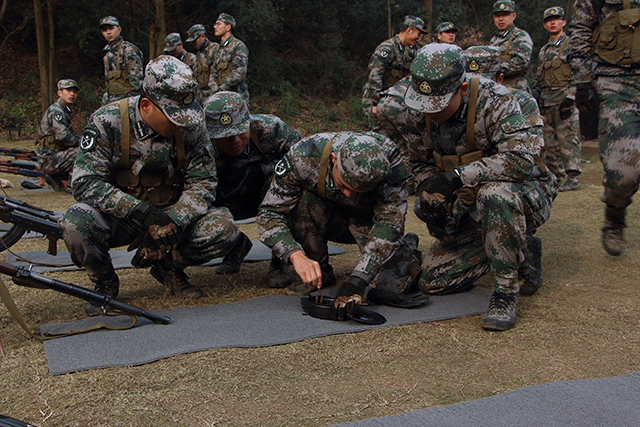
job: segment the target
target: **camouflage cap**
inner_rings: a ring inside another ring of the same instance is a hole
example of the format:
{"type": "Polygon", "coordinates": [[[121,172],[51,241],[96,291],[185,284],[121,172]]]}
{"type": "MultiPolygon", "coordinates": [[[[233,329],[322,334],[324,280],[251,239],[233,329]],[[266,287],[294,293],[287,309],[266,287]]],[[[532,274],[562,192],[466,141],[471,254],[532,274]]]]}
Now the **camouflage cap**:
{"type": "Polygon", "coordinates": [[[515,2],[511,0],[499,0],[494,3],[493,9],[493,13],[506,12],[515,12],[515,2]]]}
{"type": "Polygon", "coordinates": [[[218,21],[224,22],[223,23],[231,25],[232,30],[234,30],[236,25],[236,22],[234,18],[230,15],[225,13],[222,13],[218,16],[217,21],[218,21]]]}
{"type": "Polygon", "coordinates": [[[57,85],[57,89],[60,90],[72,88],[80,89],[75,80],[69,79],[62,79],[58,81],[57,85]]]}
{"type": "Polygon", "coordinates": [[[206,33],[205,27],[201,24],[196,24],[189,28],[187,32],[188,37],[186,41],[186,42],[191,43],[201,35],[206,33]]]}
{"type": "Polygon", "coordinates": [[[358,191],[365,192],[375,188],[384,178],[388,174],[390,166],[390,162],[382,148],[372,136],[364,135],[351,132],[345,132],[349,138],[345,141],[332,144],[332,151],[336,156],[336,166],[341,177],[349,186],[358,191]]]}
{"type": "Polygon", "coordinates": [[[409,107],[425,113],[436,113],[445,109],[456,91],[465,79],[465,58],[460,47],[450,44],[431,43],[421,48],[411,66],[412,78],[405,94],[405,102],[409,107]]]}
{"type": "Polygon", "coordinates": [[[212,95],[204,101],[204,110],[208,132],[211,139],[219,139],[242,134],[248,131],[250,127],[250,120],[249,109],[242,96],[238,92],[222,91],[212,95]]]}
{"type": "Polygon", "coordinates": [[[142,94],[154,102],[163,112],[171,122],[180,127],[188,127],[196,125],[204,120],[204,115],[201,107],[196,100],[196,92],[198,85],[190,68],[183,62],[169,55],[161,55],[149,62],[145,70],[145,76],[142,89],[142,94]]]}
{"type": "Polygon", "coordinates": [[[163,52],[167,53],[171,52],[182,43],[181,37],[179,33],[171,33],[165,37],[164,41],[165,45],[163,49],[163,52]]]}
{"type": "Polygon", "coordinates": [[[466,59],[466,72],[471,76],[479,76],[491,79],[501,70],[501,61],[500,48],[496,46],[471,46],[464,51],[463,53],[466,59]]]}
{"type": "Polygon", "coordinates": [[[448,32],[457,32],[459,31],[457,27],[451,22],[445,22],[440,24],[437,28],[437,33],[448,32]]]}
{"type": "Polygon", "coordinates": [[[563,19],[565,18],[564,8],[560,7],[551,7],[553,8],[549,8],[544,11],[543,20],[545,20],[550,17],[559,17],[563,19]]]}
{"type": "Polygon", "coordinates": [[[101,19],[100,22],[99,26],[102,27],[103,25],[107,25],[120,26],[119,21],[116,17],[112,16],[106,16],[101,19]]]}
{"type": "Polygon", "coordinates": [[[424,28],[424,22],[420,17],[408,15],[404,17],[403,26],[412,27],[413,27],[417,29],[423,33],[427,33],[427,32],[424,28]]]}

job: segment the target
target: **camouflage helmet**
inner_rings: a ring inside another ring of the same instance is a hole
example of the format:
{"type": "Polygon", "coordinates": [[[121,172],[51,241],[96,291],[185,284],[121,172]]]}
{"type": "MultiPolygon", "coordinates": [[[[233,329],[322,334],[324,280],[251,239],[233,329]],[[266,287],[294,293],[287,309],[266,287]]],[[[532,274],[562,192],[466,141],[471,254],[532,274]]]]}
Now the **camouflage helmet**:
{"type": "Polygon", "coordinates": [[[511,0],[499,0],[494,3],[493,9],[493,13],[508,12],[515,12],[515,2],[511,0]]]}
{"type": "Polygon", "coordinates": [[[561,7],[551,7],[553,8],[549,8],[544,11],[543,20],[547,21],[546,20],[547,18],[554,17],[558,17],[564,20],[565,16],[564,9],[561,7]]]}
{"type": "Polygon", "coordinates": [[[180,127],[189,127],[194,126],[204,121],[204,115],[201,107],[196,100],[196,92],[198,85],[190,68],[183,62],[169,55],[162,55],[149,62],[145,70],[145,76],[142,88],[142,95],[147,97],[157,105],[171,122],[180,127]]]}
{"type": "Polygon", "coordinates": [[[459,31],[457,27],[451,22],[444,22],[437,26],[437,32],[438,34],[444,32],[457,32],[459,31]]]}
{"type": "Polygon", "coordinates": [[[190,43],[197,39],[200,35],[206,34],[206,32],[205,27],[201,24],[196,24],[189,28],[187,32],[188,37],[186,40],[187,43],[190,43]]]}
{"type": "Polygon", "coordinates": [[[432,43],[421,48],[411,66],[412,78],[405,94],[405,102],[407,106],[425,113],[436,113],[445,109],[449,104],[454,94],[464,81],[466,77],[465,70],[465,58],[460,47],[450,44],[432,43]]]}
{"type": "Polygon", "coordinates": [[[332,142],[332,151],[336,156],[336,166],[343,180],[351,187],[360,192],[366,192],[376,187],[385,177],[389,173],[390,163],[388,157],[372,134],[361,134],[350,132],[343,132],[337,137],[338,141],[332,142]]]}
{"type": "Polygon", "coordinates": [[[179,33],[171,33],[165,37],[164,41],[164,45],[163,52],[167,53],[171,52],[177,48],[182,42],[181,37],[179,33]]]}
{"type": "Polygon", "coordinates": [[[101,18],[99,26],[100,28],[104,25],[116,26],[120,26],[119,21],[116,17],[112,16],[107,16],[105,17],[101,18]]]}
{"type": "Polygon", "coordinates": [[[501,70],[501,59],[500,48],[496,46],[471,46],[464,51],[463,53],[466,59],[466,72],[471,76],[479,76],[491,79],[501,70]]]}
{"type": "Polygon", "coordinates": [[[409,27],[413,27],[417,29],[421,32],[423,33],[427,33],[427,32],[424,28],[424,22],[420,17],[408,15],[404,17],[403,26],[409,27]]]}
{"type": "Polygon", "coordinates": [[[242,96],[238,92],[222,91],[212,95],[204,101],[204,110],[208,132],[211,139],[219,139],[242,134],[248,131],[250,127],[250,120],[249,109],[242,96]]]}
{"type": "Polygon", "coordinates": [[[235,30],[236,22],[234,18],[230,15],[226,13],[222,13],[218,16],[217,20],[229,25],[231,25],[232,30],[235,30]]]}
{"type": "Polygon", "coordinates": [[[58,81],[57,85],[57,89],[60,90],[72,88],[80,89],[75,80],[69,79],[62,79],[58,81]]]}

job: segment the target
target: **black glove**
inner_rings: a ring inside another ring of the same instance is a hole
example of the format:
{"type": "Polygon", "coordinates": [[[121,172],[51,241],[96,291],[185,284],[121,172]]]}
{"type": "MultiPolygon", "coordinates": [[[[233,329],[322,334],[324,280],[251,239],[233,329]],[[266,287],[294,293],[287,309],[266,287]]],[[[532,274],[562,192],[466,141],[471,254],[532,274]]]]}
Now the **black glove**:
{"type": "Polygon", "coordinates": [[[160,209],[145,202],[140,202],[138,205],[130,215],[131,218],[138,221],[147,232],[151,225],[165,226],[173,222],[171,218],[164,212],[160,209]]]}
{"type": "Polygon", "coordinates": [[[572,115],[574,108],[575,103],[573,99],[565,98],[562,102],[559,107],[559,115],[560,119],[564,120],[568,118],[572,115]]]}
{"type": "Polygon", "coordinates": [[[364,292],[367,285],[367,282],[360,278],[352,275],[347,282],[342,285],[337,292],[335,302],[331,312],[333,320],[344,320],[346,319],[358,310],[362,302],[364,292]]]}
{"type": "Polygon", "coordinates": [[[132,257],[131,264],[137,268],[144,268],[149,267],[157,261],[166,255],[166,251],[161,251],[159,247],[149,233],[144,233],[129,246],[127,250],[130,251],[137,248],[136,254],[132,257]]]}
{"type": "Polygon", "coordinates": [[[139,237],[130,245],[129,250],[138,247],[142,248],[141,242],[147,233],[154,240],[157,246],[162,249],[167,250],[175,249],[178,243],[179,235],[177,227],[170,217],[160,209],[144,202],[141,202],[130,215],[131,218],[141,223],[143,228],[146,233],[139,237]]]}
{"type": "Polygon", "coordinates": [[[449,202],[454,192],[463,186],[458,169],[454,168],[443,174],[441,174],[430,179],[424,184],[423,192],[431,194],[442,194],[445,198],[447,202],[449,202]]]}
{"type": "Polygon", "coordinates": [[[584,111],[588,111],[592,109],[592,104],[597,103],[598,100],[596,91],[592,84],[589,82],[587,83],[577,83],[576,90],[575,103],[579,110],[584,111]]]}

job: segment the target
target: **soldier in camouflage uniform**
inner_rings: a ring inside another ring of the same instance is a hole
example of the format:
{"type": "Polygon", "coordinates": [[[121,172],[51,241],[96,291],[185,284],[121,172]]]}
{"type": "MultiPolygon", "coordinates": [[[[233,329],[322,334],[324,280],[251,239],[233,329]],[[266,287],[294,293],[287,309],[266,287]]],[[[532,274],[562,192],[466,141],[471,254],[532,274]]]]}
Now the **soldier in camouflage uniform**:
{"type": "MultiPolygon", "coordinates": [[[[197,84],[190,69],[181,61],[167,54],[151,60],[146,69],[141,95],[102,107],[93,114],[83,133],[73,175],[74,197],[78,202],[67,209],[59,223],[74,265],[85,268],[97,291],[116,297],[119,289],[119,280],[110,259],[109,248],[131,244],[129,250],[137,248],[131,264],[137,267],[151,267],[150,273],[173,294],[187,298],[199,298],[203,292],[190,284],[184,270],[187,266],[203,264],[214,258],[225,255],[243,242],[246,237],[238,230],[228,209],[213,207],[217,181],[213,147],[207,133],[202,109],[195,99],[197,84]]],[[[100,308],[87,304],[84,311],[91,315],[100,313],[100,308]]]]}
{"type": "Polygon", "coordinates": [[[400,32],[394,37],[383,42],[376,48],[369,62],[369,78],[364,87],[362,102],[363,108],[369,123],[369,129],[374,129],[377,124],[377,107],[380,97],[380,92],[385,90],[392,86],[410,73],[410,67],[416,52],[416,45],[425,33],[423,20],[414,16],[406,16],[400,32]]]}
{"type": "Polygon", "coordinates": [[[465,72],[465,57],[458,47],[447,44],[431,44],[422,48],[412,66],[412,77],[405,96],[405,104],[428,117],[428,131],[431,136],[421,147],[410,147],[412,166],[420,197],[414,208],[416,215],[427,223],[430,233],[438,239],[425,256],[419,279],[419,287],[424,293],[443,294],[464,290],[490,269],[494,276],[494,291],[489,308],[482,321],[483,329],[504,330],[514,327],[516,319],[515,300],[519,290],[519,267],[524,263],[528,237],[549,218],[553,199],[557,193],[553,176],[547,172],[540,156],[544,144],[539,129],[532,129],[530,122],[523,115],[519,104],[511,91],[486,78],[468,78],[465,72]]]}
{"type": "Polygon", "coordinates": [[[304,283],[299,289],[290,287],[290,293],[308,293],[318,288],[333,286],[336,281],[328,256],[327,241],[357,244],[362,254],[349,279],[338,291],[337,303],[342,308],[359,304],[367,285],[401,295],[412,290],[419,263],[421,255],[417,249],[417,236],[409,234],[403,239],[408,193],[405,187],[408,174],[396,145],[389,139],[374,133],[337,132],[316,134],[295,144],[275,167],[274,180],[266,194],[257,217],[260,240],[285,262],[290,262],[304,283]]]}
{"type": "Polygon", "coordinates": [[[455,44],[455,41],[458,30],[456,26],[451,22],[444,22],[437,26],[437,38],[439,43],[446,43],[455,44]]]}
{"type": "Polygon", "coordinates": [[[533,91],[534,95],[539,101],[542,114],[544,118],[544,133],[546,152],[546,163],[561,183],[560,191],[572,191],[578,189],[578,177],[581,172],[581,143],[579,135],[579,112],[575,105],[575,86],[572,82],[572,74],[568,59],[569,53],[568,36],[564,34],[564,10],[560,7],[553,7],[545,10],[543,17],[544,21],[544,26],[550,36],[550,40],[539,52],[539,66],[533,91]]]}
{"type": "Polygon", "coordinates": [[[73,167],[80,140],[80,136],[74,133],[71,122],[71,115],[72,111],[70,107],[76,100],[79,88],[75,81],[70,79],[63,79],[57,82],[58,100],[47,109],[41,121],[36,150],[39,167],[45,174],[45,182],[56,191],[60,191],[64,189],[63,181],[68,181],[73,167]]]}
{"type": "MultiPolygon", "coordinates": [[[[226,91],[216,93],[206,100],[204,107],[209,135],[216,151],[216,166],[219,178],[217,189],[217,195],[214,205],[229,208],[235,220],[255,217],[259,206],[271,182],[275,165],[301,137],[300,133],[275,116],[263,114],[250,114],[248,106],[239,93],[226,91]]],[[[274,255],[266,281],[270,287],[281,288],[291,285],[291,276],[288,265],[274,255]]],[[[215,272],[220,274],[229,274],[238,272],[242,261],[250,247],[250,241],[248,246],[229,253],[215,272]]]]}
{"type": "Polygon", "coordinates": [[[528,33],[514,25],[514,20],[516,19],[515,4],[512,0],[499,0],[494,3],[493,15],[494,23],[499,31],[490,41],[491,45],[500,47],[502,54],[501,67],[505,77],[502,84],[510,88],[514,88],[530,92],[526,76],[532,53],[533,45],[532,39],[528,33]]]}
{"type": "Polygon", "coordinates": [[[595,100],[594,85],[600,100],[599,134],[605,134],[600,141],[599,153],[604,169],[604,192],[601,199],[606,205],[604,225],[602,231],[602,242],[607,253],[613,256],[621,255],[624,247],[623,231],[626,226],[625,218],[626,208],[632,201],[632,196],[637,192],[640,178],[640,116],[637,111],[640,100],[640,48],[638,40],[640,13],[640,0],[610,0],[604,1],[576,0],[573,18],[569,28],[571,36],[569,44],[572,52],[571,64],[576,84],[576,103],[579,109],[587,111],[595,100]]]}
{"type": "Polygon", "coordinates": [[[249,51],[245,44],[234,36],[236,23],[234,18],[230,14],[222,13],[218,16],[215,26],[215,35],[221,38],[220,48],[215,57],[216,81],[220,91],[231,91],[240,93],[248,105],[249,103],[249,92],[245,81],[247,70],[249,51]]]}
{"type": "Polygon", "coordinates": [[[196,55],[185,50],[179,33],[171,33],[165,37],[165,47],[163,48],[163,52],[170,55],[175,57],[183,62],[188,65],[195,75],[197,67],[196,60],[196,55]]]}
{"type": "Polygon", "coordinates": [[[196,49],[197,53],[196,64],[194,74],[199,85],[198,95],[197,99],[202,104],[210,96],[219,90],[216,82],[215,63],[215,58],[220,46],[217,42],[212,42],[207,38],[204,26],[200,24],[194,24],[188,31],[187,43],[191,43],[196,49]]]}
{"type": "Polygon", "coordinates": [[[121,34],[121,28],[118,19],[112,16],[108,16],[101,19],[100,24],[100,29],[104,37],[108,42],[104,49],[106,53],[103,58],[107,90],[102,98],[102,105],[138,94],[142,84],[143,76],[143,55],[139,48],[129,42],[123,40],[121,34]]]}

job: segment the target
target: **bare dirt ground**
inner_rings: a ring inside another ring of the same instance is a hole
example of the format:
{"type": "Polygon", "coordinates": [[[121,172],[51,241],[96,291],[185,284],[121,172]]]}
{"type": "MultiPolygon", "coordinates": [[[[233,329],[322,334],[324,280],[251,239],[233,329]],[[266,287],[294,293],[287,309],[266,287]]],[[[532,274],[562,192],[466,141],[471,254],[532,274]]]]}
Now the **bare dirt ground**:
{"type": "MultiPolygon", "coordinates": [[[[0,413],[43,426],[144,426],[148,425],[233,426],[321,426],[477,399],[535,384],[558,381],[616,376],[639,370],[640,343],[638,281],[640,242],[640,209],[635,203],[628,208],[627,249],[618,259],[606,255],[599,240],[604,205],[600,202],[602,169],[596,157],[589,157],[585,163],[579,191],[559,194],[550,220],[537,232],[543,241],[544,286],[533,296],[518,298],[518,322],[514,330],[500,333],[481,330],[479,316],[379,329],[360,333],[332,336],[272,347],[247,349],[231,348],[181,355],[138,367],[110,368],[56,376],[49,375],[42,343],[26,336],[2,305],[0,309],[0,336],[5,354],[0,356],[0,413]]],[[[168,297],[146,271],[121,270],[121,300],[151,310],[182,306],[217,304],[281,292],[263,284],[269,262],[245,264],[238,276],[216,276],[210,268],[194,267],[187,270],[192,282],[203,287],[206,297],[194,302],[168,297]]],[[[82,301],[50,291],[18,287],[5,280],[25,318],[31,325],[69,321],[83,317],[82,301]]],[[[70,196],[48,193],[25,193],[20,188],[7,190],[8,195],[49,209],[63,209],[73,201],[70,196]]],[[[358,258],[356,247],[346,246],[349,253],[331,258],[340,281],[346,279],[358,258]]],[[[409,212],[406,229],[421,235],[420,248],[425,248],[432,242],[423,224],[409,212]]],[[[90,285],[84,272],[51,273],[52,276],[84,286],[90,285]]],[[[32,239],[17,244],[15,250],[45,250],[46,242],[32,239]]],[[[255,224],[241,226],[253,241],[258,238],[255,224]]],[[[478,285],[491,287],[489,274],[478,285]]],[[[17,183],[16,175],[0,175],[17,183]]]]}

